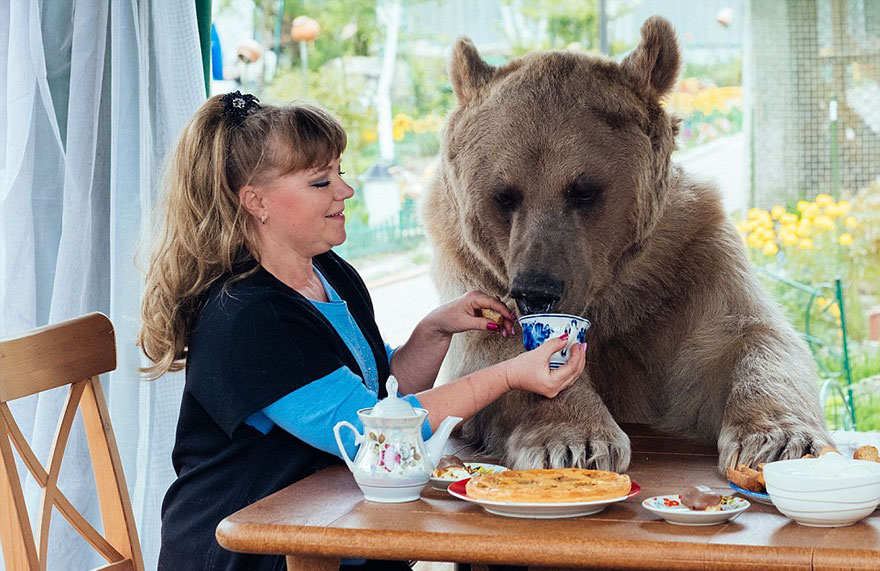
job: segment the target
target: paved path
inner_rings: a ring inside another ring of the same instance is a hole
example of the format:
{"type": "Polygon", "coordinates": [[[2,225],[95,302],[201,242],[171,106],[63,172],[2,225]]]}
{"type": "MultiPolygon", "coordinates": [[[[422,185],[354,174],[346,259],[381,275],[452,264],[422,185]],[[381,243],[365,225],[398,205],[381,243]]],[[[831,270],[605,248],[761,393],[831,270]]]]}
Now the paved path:
{"type": "Polygon", "coordinates": [[[417,323],[429,312],[439,304],[438,296],[426,267],[421,274],[397,281],[369,288],[373,300],[377,324],[385,341],[394,348],[406,341],[417,323]]]}
{"type": "Polygon", "coordinates": [[[748,208],[749,179],[746,138],[745,133],[741,132],[711,142],[686,152],[676,154],[672,161],[682,166],[691,175],[716,183],[722,193],[727,212],[744,211],[748,208]]]}

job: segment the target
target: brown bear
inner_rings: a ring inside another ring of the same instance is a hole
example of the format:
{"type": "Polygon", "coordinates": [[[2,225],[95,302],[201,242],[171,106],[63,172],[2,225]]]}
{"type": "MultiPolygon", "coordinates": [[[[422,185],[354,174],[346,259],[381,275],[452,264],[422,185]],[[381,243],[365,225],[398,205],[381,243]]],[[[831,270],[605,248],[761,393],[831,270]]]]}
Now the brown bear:
{"type": "MultiPolygon", "coordinates": [[[[487,64],[465,37],[455,44],[449,71],[458,106],[449,117],[443,134],[441,166],[426,196],[423,215],[434,250],[433,274],[440,296],[447,300],[474,288],[494,294],[524,314],[551,311],[583,315],[590,319],[586,368],[580,380],[553,399],[523,392],[508,393],[463,426],[462,433],[484,452],[515,468],[578,466],[624,471],[630,463],[630,442],[617,422],[645,422],[665,432],[718,444],[720,468],[800,456],[830,443],[819,402],[817,372],[808,348],[758,282],[737,231],[725,213],[717,189],[692,179],[670,160],[679,123],[662,108],[661,99],[673,87],[681,62],[674,30],[668,21],[655,16],[643,23],[639,47],[621,61],[564,51],[532,54],[497,68],[487,64]]],[[[524,350],[516,340],[470,333],[455,338],[439,382],[509,358],[524,350]]]]}

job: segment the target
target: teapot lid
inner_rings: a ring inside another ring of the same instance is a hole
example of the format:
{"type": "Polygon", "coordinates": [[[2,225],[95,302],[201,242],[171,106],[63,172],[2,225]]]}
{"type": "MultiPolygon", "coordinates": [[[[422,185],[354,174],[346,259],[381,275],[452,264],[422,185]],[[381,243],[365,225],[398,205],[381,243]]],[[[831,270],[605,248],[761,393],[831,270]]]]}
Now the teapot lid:
{"type": "Polygon", "coordinates": [[[393,375],[389,375],[386,383],[387,397],[379,401],[372,409],[370,416],[386,418],[405,418],[418,416],[414,408],[410,403],[403,399],[398,397],[398,382],[393,375]]]}

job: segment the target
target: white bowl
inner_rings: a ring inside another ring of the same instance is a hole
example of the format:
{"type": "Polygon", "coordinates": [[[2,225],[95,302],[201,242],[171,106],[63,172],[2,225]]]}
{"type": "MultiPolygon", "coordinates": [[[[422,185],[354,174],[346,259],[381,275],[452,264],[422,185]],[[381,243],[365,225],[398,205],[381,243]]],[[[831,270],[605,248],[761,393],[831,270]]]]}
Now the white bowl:
{"type": "Polygon", "coordinates": [[[880,463],[848,459],[836,454],[828,454],[820,458],[785,460],[766,464],[763,470],[767,491],[773,504],[786,516],[803,525],[822,527],[830,527],[850,525],[871,514],[880,504],[880,463]]]}

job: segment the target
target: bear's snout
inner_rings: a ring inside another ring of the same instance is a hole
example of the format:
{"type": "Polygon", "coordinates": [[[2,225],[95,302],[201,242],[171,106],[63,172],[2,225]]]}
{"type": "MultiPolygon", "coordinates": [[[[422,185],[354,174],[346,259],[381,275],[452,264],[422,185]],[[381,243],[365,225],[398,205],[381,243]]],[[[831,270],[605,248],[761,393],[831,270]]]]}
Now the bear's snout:
{"type": "Polygon", "coordinates": [[[531,271],[526,271],[516,275],[511,285],[511,297],[515,299],[518,308],[521,315],[526,315],[538,313],[549,313],[553,312],[562,296],[565,285],[563,281],[549,274],[531,271]]]}

